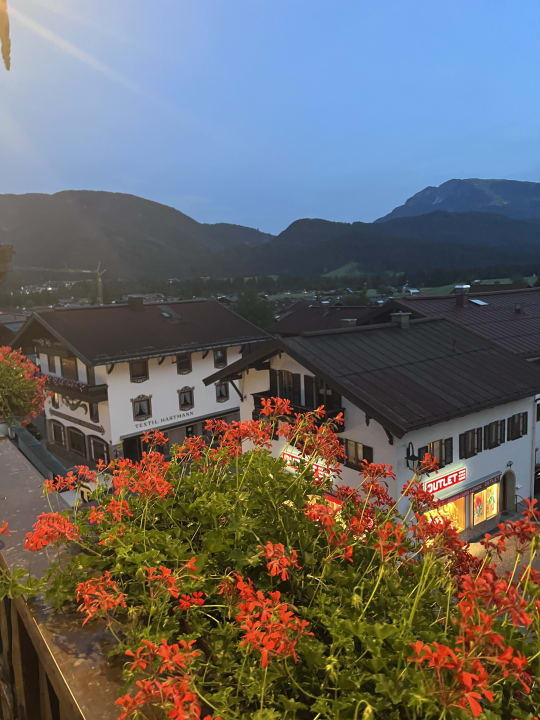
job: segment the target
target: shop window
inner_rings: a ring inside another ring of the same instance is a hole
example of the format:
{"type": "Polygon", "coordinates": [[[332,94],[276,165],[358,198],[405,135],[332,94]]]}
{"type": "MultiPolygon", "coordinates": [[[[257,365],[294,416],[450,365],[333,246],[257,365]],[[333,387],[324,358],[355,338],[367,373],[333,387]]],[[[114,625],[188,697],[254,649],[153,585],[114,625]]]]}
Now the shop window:
{"type": "Polygon", "coordinates": [[[465,513],[466,503],[466,498],[464,497],[448,502],[435,509],[425,513],[426,517],[431,518],[442,518],[450,520],[452,524],[458,532],[464,532],[466,525],[466,517],[465,513]]]}
{"type": "Polygon", "coordinates": [[[61,370],[61,374],[64,378],[73,380],[78,381],[78,373],[77,362],[75,357],[71,357],[67,358],[61,357],[60,360],[61,370]]]}
{"type": "Polygon", "coordinates": [[[64,426],[60,423],[56,421],[51,421],[51,430],[52,438],[53,442],[60,445],[65,446],[65,435],[64,426]]]}
{"type": "Polygon", "coordinates": [[[102,460],[104,463],[108,464],[109,460],[109,449],[107,444],[101,438],[90,436],[90,446],[92,459],[96,464],[98,460],[102,460]]]}
{"type": "Polygon", "coordinates": [[[483,428],[475,428],[459,435],[459,453],[460,459],[465,459],[473,456],[482,451],[483,432],[483,428]]]}
{"type": "Polygon", "coordinates": [[[425,446],[420,447],[418,450],[418,457],[422,460],[426,454],[428,454],[437,459],[439,468],[441,468],[452,463],[453,461],[453,437],[448,438],[435,441],[429,443],[425,446]]]}
{"type": "Polygon", "coordinates": [[[48,371],[50,373],[56,373],[56,365],[55,356],[53,355],[47,355],[48,371]]]}
{"type": "Polygon", "coordinates": [[[147,380],[149,376],[148,371],[148,360],[135,360],[129,362],[130,376],[130,381],[137,383],[143,382],[147,380]]]}
{"type": "Polygon", "coordinates": [[[151,404],[151,396],[143,396],[141,395],[131,401],[132,403],[133,417],[134,421],[138,422],[143,421],[151,417],[152,413],[151,404]]]}
{"type": "Polygon", "coordinates": [[[191,353],[184,353],[176,356],[177,374],[189,374],[192,370],[192,360],[191,353]]]}
{"type": "Polygon", "coordinates": [[[99,422],[99,405],[96,403],[90,403],[89,406],[89,416],[91,421],[95,423],[99,422]]]}
{"type": "Polygon", "coordinates": [[[221,349],[214,349],[214,368],[224,368],[227,364],[227,351],[226,347],[221,349]]]}
{"type": "Polygon", "coordinates": [[[85,435],[79,430],[75,428],[71,427],[67,429],[69,448],[72,452],[77,454],[83,457],[86,457],[86,446],[85,435]]]}
{"type": "Polygon", "coordinates": [[[489,449],[494,448],[505,442],[505,420],[500,421],[495,421],[484,426],[484,448],[489,449]]]}
{"type": "Polygon", "coordinates": [[[180,410],[188,410],[194,407],[194,387],[185,387],[178,391],[179,399],[179,406],[180,410]]]}
{"type": "Polygon", "coordinates": [[[58,393],[53,393],[52,397],[51,398],[51,403],[53,408],[58,409],[60,405],[60,398],[58,393]]]}
{"type": "Polygon", "coordinates": [[[479,492],[472,495],[472,512],[473,526],[485,521],[498,514],[499,508],[499,483],[496,483],[479,492]]]}
{"type": "Polygon", "coordinates": [[[507,419],[507,438],[509,441],[514,440],[526,435],[528,431],[528,412],[524,412],[513,415],[507,419]]]}
{"type": "Polygon", "coordinates": [[[226,381],[221,381],[216,384],[216,401],[221,403],[229,400],[229,383],[226,381]]]}
{"type": "Polygon", "coordinates": [[[341,441],[346,457],[344,464],[348,467],[355,469],[360,469],[362,460],[366,460],[369,464],[373,462],[373,448],[358,442],[347,439],[342,439],[341,441]]]}

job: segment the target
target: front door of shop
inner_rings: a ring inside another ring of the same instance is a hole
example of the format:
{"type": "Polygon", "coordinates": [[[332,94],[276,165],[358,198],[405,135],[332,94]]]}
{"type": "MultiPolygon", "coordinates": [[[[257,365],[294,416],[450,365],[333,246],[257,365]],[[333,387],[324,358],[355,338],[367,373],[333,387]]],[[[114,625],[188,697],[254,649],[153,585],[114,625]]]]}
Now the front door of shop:
{"type": "Polygon", "coordinates": [[[510,512],[515,510],[515,490],[516,480],[514,472],[508,469],[504,474],[502,480],[502,496],[501,503],[503,512],[510,512]]]}
{"type": "Polygon", "coordinates": [[[123,439],[123,456],[133,461],[139,461],[142,456],[142,451],[140,437],[138,436],[123,439]]]}

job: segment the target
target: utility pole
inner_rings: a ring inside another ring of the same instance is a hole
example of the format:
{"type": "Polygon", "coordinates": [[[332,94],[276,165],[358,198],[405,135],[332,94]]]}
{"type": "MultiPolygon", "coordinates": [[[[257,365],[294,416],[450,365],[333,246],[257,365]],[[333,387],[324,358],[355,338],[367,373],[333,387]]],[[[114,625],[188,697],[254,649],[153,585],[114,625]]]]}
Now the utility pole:
{"type": "MultiPolygon", "coordinates": [[[[105,274],[106,270],[101,268],[101,262],[99,262],[95,270],[68,268],[49,268],[37,266],[16,266],[12,269],[20,271],[36,271],[58,273],[95,274],[96,282],[96,296],[98,305],[104,305],[103,292],[103,283],[102,276],[105,274]]],[[[1,271],[1,260],[0,262],[0,273],[1,271]]]]}

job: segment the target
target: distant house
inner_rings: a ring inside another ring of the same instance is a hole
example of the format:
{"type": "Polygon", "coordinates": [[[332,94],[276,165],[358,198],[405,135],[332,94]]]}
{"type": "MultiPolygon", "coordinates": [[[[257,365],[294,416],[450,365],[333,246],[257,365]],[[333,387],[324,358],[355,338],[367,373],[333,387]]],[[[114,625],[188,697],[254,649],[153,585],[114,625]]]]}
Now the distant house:
{"type": "Polygon", "coordinates": [[[361,325],[369,322],[374,313],[374,306],[356,306],[334,305],[315,303],[308,303],[304,301],[299,301],[287,310],[279,315],[271,329],[273,333],[281,335],[296,335],[304,332],[326,330],[361,325]]]}
{"type": "Polygon", "coordinates": [[[516,290],[500,290],[496,292],[484,292],[473,286],[456,286],[454,294],[441,296],[425,296],[405,297],[391,301],[381,308],[375,318],[380,322],[388,321],[392,313],[400,310],[412,313],[413,318],[443,317],[452,322],[467,328],[521,357],[530,361],[540,361],[540,287],[516,290]]]}
{"type": "Polygon", "coordinates": [[[23,325],[28,316],[27,313],[16,312],[0,310],[0,345],[11,345],[12,341],[23,325]]]}
{"type": "Polygon", "coordinates": [[[158,429],[166,433],[171,443],[181,443],[185,437],[202,433],[204,420],[210,417],[238,419],[239,398],[227,381],[219,381],[207,388],[202,381],[209,373],[236,361],[255,343],[269,339],[266,334],[216,301],[189,301],[170,304],[144,305],[141,298],[131,298],[127,304],[87,308],[34,312],[14,339],[13,344],[35,353],[43,373],[47,375],[49,388],[54,394],[45,407],[48,443],[54,453],[76,464],[95,464],[97,460],[120,456],[138,459],[141,453],[141,437],[144,431],[158,429]]]}
{"type": "MultiPolygon", "coordinates": [[[[347,457],[341,481],[356,487],[361,460],[393,465],[398,480],[388,488],[394,499],[410,479],[417,460],[427,452],[439,458],[441,469],[425,478],[425,483],[444,504],[443,510],[467,537],[476,535],[497,523],[503,510],[513,511],[519,498],[532,496],[537,413],[536,396],[540,391],[540,370],[465,328],[444,319],[410,320],[409,313],[396,313],[392,323],[311,333],[294,337],[282,337],[255,348],[252,353],[205,379],[206,384],[237,378],[242,398],[240,408],[241,420],[259,416],[262,398],[273,396],[288,398],[297,410],[313,409],[324,403],[331,417],[343,411],[345,423],[339,434],[347,457]]],[[[272,453],[290,458],[296,451],[275,440],[272,453]]]]}

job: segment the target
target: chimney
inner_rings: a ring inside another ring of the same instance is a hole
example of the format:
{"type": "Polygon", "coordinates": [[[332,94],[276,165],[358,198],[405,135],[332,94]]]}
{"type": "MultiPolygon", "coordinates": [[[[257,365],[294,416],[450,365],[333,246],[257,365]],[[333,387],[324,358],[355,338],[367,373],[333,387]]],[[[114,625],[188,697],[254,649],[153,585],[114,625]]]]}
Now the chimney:
{"type": "Polygon", "coordinates": [[[466,298],[467,294],[470,289],[470,285],[466,284],[456,285],[455,287],[456,303],[456,307],[462,308],[465,306],[466,298]]]}
{"type": "Polygon", "coordinates": [[[412,312],[404,312],[400,311],[398,312],[391,313],[391,318],[392,324],[399,326],[402,329],[408,329],[410,325],[410,319],[412,312]]]}
{"type": "Polygon", "coordinates": [[[143,297],[133,295],[129,295],[127,299],[128,301],[128,309],[132,311],[139,311],[143,310],[143,297]]]}

